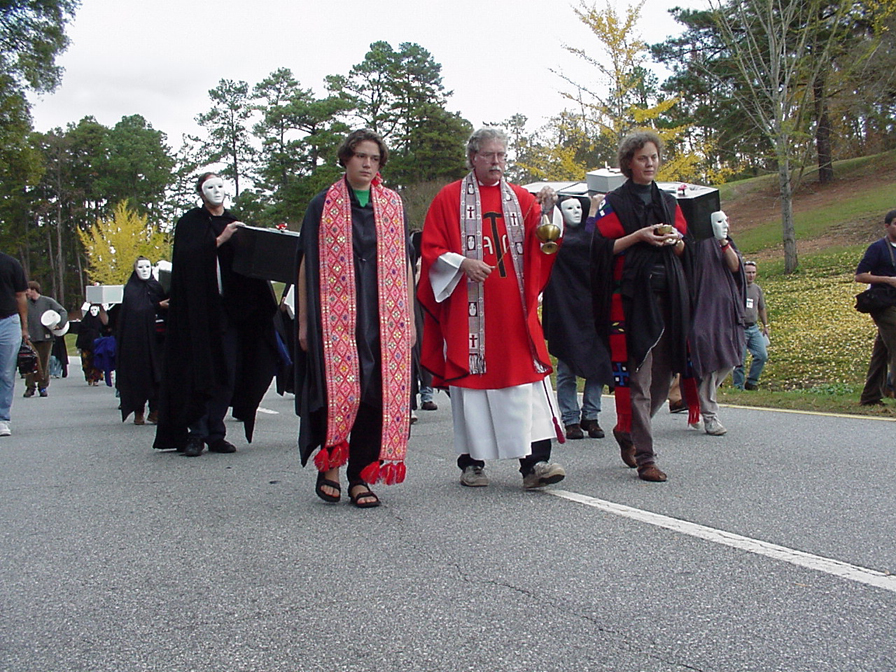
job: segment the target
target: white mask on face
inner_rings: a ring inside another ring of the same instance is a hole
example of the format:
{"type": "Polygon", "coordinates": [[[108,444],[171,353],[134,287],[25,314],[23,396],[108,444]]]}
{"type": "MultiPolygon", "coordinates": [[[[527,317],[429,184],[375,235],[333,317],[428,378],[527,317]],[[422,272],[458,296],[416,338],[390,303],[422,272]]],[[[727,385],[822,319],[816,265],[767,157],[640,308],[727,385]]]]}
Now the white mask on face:
{"type": "Polygon", "coordinates": [[[224,185],[223,180],[218,177],[211,177],[204,181],[201,188],[204,201],[212,206],[219,206],[223,204],[225,196],[224,185]]]}
{"type": "Polygon", "coordinates": [[[98,314],[100,309],[99,306],[91,306],[89,310],[89,314],[95,318],[98,314]]]}
{"type": "Polygon", "coordinates": [[[148,280],[151,274],[151,263],[147,260],[140,260],[136,263],[135,270],[138,278],[144,281],[148,280]]]}
{"type": "Polygon", "coordinates": [[[582,205],[578,198],[568,198],[560,203],[560,209],[562,213],[565,224],[572,227],[576,227],[581,223],[582,211],[582,205]]]}

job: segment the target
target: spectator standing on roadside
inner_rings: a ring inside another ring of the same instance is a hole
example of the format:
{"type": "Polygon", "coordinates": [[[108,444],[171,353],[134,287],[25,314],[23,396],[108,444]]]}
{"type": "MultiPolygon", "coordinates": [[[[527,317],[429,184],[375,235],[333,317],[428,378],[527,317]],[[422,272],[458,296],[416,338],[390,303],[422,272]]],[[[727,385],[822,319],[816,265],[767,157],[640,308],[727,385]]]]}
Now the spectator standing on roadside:
{"type": "Polygon", "coordinates": [[[733,383],[736,388],[747,390],[758,390],[758,380],[768,359],[767,349],[770,326],[768,320],[763,290],[755,281],[757,270],[756,261],[745,261],[744,270],[747,283],[746,294],[746,304],[744,314],[744,325],[746,341],[741,364],[735,368],[733,376],[733,383]],[[747,350],[753,356],[748,375],[744,377],[747,350]]]}
{"type": "Polygon", "coordinates": [[[24,271],[20,263],[10,255],[0,252],[0,436],[11,436],[10,423],[16,372],[17,357],[22,341],[29,338],[27,323],[28,309],[26,294],[28,287],[24,271]]]}
{"type": "MultiPolygon", "coordinates": [[[[873,347],[865,384],[860,399],[861,405],[873,405],[882,404],[882,397],[894,397],[894,385],[893,376],[896,371],[896,307],[891,306],[870,314],[878,330],[873,347]]],[[[896,286],[896,216],[896,210],[891,210],[884,218],[885,236],[868,247],[856,270],[855,281],[873,286],[896,286]]]]}
{"type": "Polygon", "coordinates": [[[29,281],[26,293],[28,301],[28,332],[30,336],[30,341],[38,354],[38,372],[26,375],[26,390],[23,397],[32,397],[38,391],[40,397],[47,397],[50,379],[49,368],[49,359],[55,337],[52,330],[42,323],[42,316],[48,311],[55,311],[61,318],[52,328],[63,328],[68,321],[67,312],[59,303],[50,297],[41,295],[41,285],[35,281],[29,281]]]}

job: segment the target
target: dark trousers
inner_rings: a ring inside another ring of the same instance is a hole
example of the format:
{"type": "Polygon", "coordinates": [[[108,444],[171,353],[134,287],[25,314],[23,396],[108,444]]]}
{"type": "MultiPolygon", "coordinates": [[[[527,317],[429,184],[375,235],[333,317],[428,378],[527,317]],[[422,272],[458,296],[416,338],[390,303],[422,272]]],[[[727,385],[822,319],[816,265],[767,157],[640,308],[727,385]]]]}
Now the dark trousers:
{"type": "Polygon", "coordinates": [[[33,391],[36,387],[42,390],[46,389],[49,385],[50,380],[49,367],[49,361],[53,345],[53,340],[32,342],[37,354],[38,360],[38,368],[35,373],[27,374],[26,379],[26,387],[33,391]]]}
{"type": "Polygon", "coordinates": [[[360,474],[362,470],[374,461],[378,461],[381,448],[382,418],[383,411],[381,407],[373,406],[362,402],[359,407],[357,415],[349,436],[349,460],[347,468],[347,477],[350,486],[364,481],[360,474]]]}
{"type": "MultiPolygon", "coordinates": [[[[199,438],[210,447],[223,440],[226,436],[226,430],[224,421],[232,400],[235,380],[235,371],[238,346],[237,330],[232,324],[228,323],[224,331],[223,340],[224,360],[225,364],[224,379],[214,392],[213,396],[206,402],[204,415],[188,427],[190,438],[199,438]]],[[[155,405],[155,400],[151,400],[151,410],[155,405]]]]}
{"type": "Polygon", "coordinates": [[[878,333],[875,339],[864,388],[859,401],[864,404],[871,404],[879,401],[885,396],[893,396],[893,382],[892,377],[896,372],[896,307],[891,307],[871,315],[878,328],[878,333]]]}
{"type": "MultiPolygon", "coordinates": [[[[546,462],[550,461],[552,445],[550,438],[537,441],[531,443],[531,455],[519,459],[520,465],[520,473],[525,476],[532,472],[535,464],[542,461],[546,462]]],[[[464,470],[469,466],[474,466],[485,467],[485,462],[481,460],[475,460],[468,454],[460,454],[457,459],[457,464],[460,469],[464,470]]]]}

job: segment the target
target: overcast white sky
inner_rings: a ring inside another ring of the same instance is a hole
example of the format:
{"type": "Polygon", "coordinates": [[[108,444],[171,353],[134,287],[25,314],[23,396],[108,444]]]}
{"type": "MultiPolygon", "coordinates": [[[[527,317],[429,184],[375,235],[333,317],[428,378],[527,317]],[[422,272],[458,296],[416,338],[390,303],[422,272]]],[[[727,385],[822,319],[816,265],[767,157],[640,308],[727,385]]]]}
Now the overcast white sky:
{"type": "MultiPolygon", "coordinates": [[[[560,91],[570,89],[552,70],[559,70],[591,84],[592,70],[562,48],[563,43],[597,50],[595,37],[574,15],[571,2],[548,0],[536,4],[511,0],[462,0],[419,2],[400,0],[322,2],[318,0],[216,0],[209,2],[177,0],[84,0],[68,32],[72,44],[59,61],[65,69],[63,83],[54,94],[32,99],[35,130],[45,131],[91,115],[109,127],[126,115],[141,114],[155,128],[167,133],[169,144],[177,150],[183,133],[200,133],[194,117],[210,108],[207,92],[223,78],[247,81],[251,87],[279,67],[289,67],[302,86],[323,95],[325,74],[345,74],[364,58],[371,42],[384,39],[396,49],[401,42],[415,42],[427,49],[441,66],[445,88],[454,92],[447,106],[476,125],[503,120],[518,112],[530,118],[530,131],[566,107],[560,91]]],[[[640,29],[644,40],[651,44],[679,31],[667,10],[675,6],[704,7],[707,0],[645,0],[640,29]]]]}

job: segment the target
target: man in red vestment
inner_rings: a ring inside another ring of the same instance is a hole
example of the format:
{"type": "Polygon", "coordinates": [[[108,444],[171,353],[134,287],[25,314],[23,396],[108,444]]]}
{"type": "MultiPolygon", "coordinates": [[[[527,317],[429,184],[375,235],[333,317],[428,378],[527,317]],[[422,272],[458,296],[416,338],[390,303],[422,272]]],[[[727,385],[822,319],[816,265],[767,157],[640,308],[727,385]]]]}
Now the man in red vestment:
{"type": "Polygon", "coordinates": [[[541,203],[552,209],[555,197],[551,189],[534,196],[503,179],[506,160],[507,138],[500,129],[484,128],[473,133],[467,144],[468,166],[473,170],[463,179],[443,187],[431,205],[425,221],[421,243],[422,265],[418,297],[426,312],[421,362],[433,375],[433,385],[450,389],[455,440],[462,485],[474,487],[488,485],[484,459],[519,458],[524,487],[535,488],[558,482],[566,476],[562,466],[550,462],[551,438],[557,435],[556,400],[546,378],[552,370],[537,312],[538,297],[548,280],[554,257],[543,252],[535,232],[541,217],[541,203]]]}

